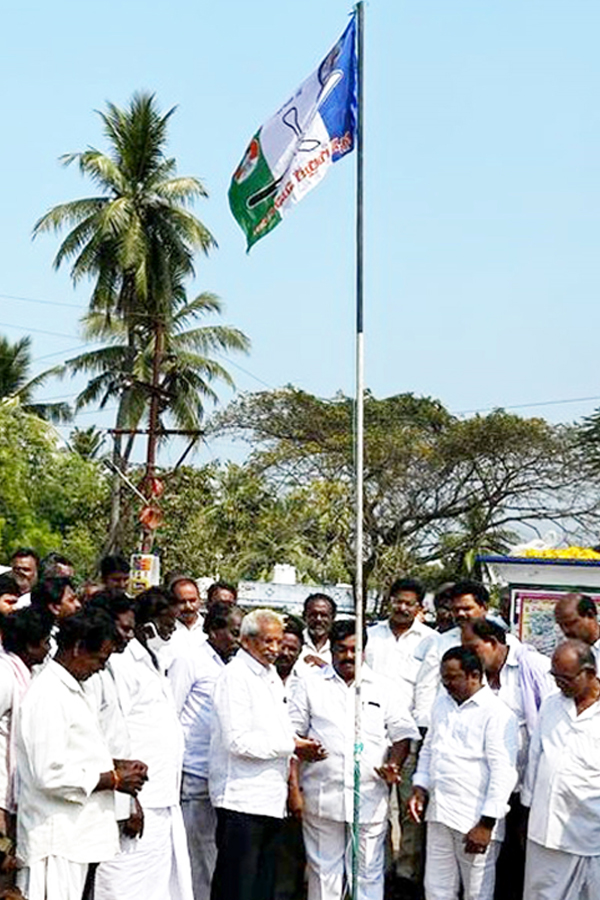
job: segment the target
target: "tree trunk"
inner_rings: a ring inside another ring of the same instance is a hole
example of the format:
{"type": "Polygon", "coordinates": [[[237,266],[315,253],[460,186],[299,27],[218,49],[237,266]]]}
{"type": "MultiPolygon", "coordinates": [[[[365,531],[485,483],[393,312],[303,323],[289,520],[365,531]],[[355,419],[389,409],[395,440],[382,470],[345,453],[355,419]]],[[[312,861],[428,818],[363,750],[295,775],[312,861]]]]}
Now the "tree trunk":
{"type": "MultiPolygon", "coordinates": [[[[155,327],[155,340],[153,360],[152,381],[149,417],[149,427],[145,481],[146,485],[146,497],[155,475],[156,455],[158,437],[160,386],[160,372],[163,352],[164,330],[162,323],[157,323],[155,327]]],[[[147,553],[151,552],[154,536],[153,531],[144,525],[142,543],[142,552],[147,553]]]]}

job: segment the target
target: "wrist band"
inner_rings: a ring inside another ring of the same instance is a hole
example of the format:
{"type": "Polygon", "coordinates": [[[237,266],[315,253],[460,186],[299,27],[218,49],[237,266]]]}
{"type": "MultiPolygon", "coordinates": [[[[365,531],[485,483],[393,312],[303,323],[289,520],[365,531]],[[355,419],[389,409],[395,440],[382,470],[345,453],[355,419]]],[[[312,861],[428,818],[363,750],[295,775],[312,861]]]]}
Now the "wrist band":
{"type": "Polygon", "coordinates": [[[113,790],[118,791],[121,787],[122,782],[121,778],[117,770],[113,768],[112,772],[113,790]]]}

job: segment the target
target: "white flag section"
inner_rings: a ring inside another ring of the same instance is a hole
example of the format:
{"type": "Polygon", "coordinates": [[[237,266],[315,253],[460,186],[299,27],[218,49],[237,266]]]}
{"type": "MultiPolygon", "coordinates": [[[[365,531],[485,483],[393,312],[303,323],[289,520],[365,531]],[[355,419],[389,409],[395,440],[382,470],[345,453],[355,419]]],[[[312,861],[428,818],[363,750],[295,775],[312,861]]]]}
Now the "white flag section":
{"type": "Polygon", "coordinates": [[[232,178],[229,194],[231,210],[247,236],[248,248],[277,225],[292,206],[303,198],[324,176],[332,164],[354,149],[356,133],[356,32],[354,15],[344,33],[316,70],[303,83],[295,93],[253,137],[239,166],[232,178]]]}

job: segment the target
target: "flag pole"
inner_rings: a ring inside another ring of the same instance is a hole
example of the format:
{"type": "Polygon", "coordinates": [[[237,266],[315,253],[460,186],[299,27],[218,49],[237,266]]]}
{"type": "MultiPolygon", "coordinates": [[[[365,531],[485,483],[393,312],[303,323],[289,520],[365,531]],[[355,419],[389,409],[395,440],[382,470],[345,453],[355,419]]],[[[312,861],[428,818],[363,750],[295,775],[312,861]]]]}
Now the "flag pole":
{"type": "Polygon", "coordinates": [[[360,0],[356,3],[357,23],[357,131],[356,182],[356,389],[355,412],[355,586],[356,620],[355,709],[353,817],[352,830],[352,900],[358,900],[358,876],[360,857],[360,762],[362,750],[361,719],[362,704],[361,695],[363,640],[363,602],[364,596],[363,573],[363,513],[364,471],[364,327],[363,304],[363,152],[364,70],[364,1],[360,0]]]}

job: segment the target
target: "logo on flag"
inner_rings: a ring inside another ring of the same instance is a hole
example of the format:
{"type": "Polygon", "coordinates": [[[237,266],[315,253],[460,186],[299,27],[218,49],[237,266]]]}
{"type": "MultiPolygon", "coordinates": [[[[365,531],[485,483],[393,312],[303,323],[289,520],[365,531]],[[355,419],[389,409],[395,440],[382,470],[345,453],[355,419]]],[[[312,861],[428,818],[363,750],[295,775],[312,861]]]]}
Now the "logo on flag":
{"type": "Polygon", "coordinates": [[[356,136],[357,96],[356,15],[354,13],[348,26],[339,40],[319,66],[268,122],[263,125],[253,137],[232,179],[229,191],[229,200],[232,213],[246,234],[248,250],[262,237],[278,225],[290,209],[321,181],[332,164],[354,149],[356,136]]]}

